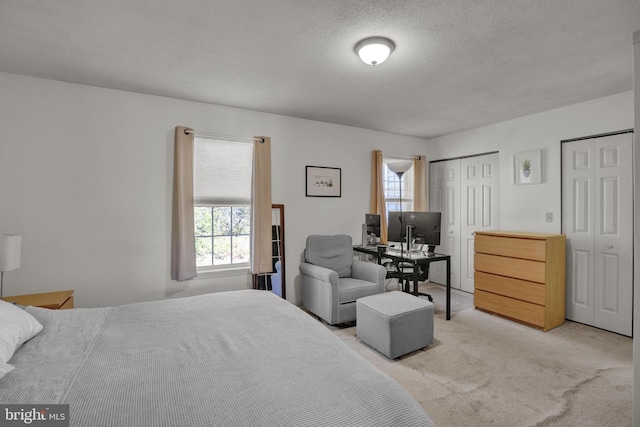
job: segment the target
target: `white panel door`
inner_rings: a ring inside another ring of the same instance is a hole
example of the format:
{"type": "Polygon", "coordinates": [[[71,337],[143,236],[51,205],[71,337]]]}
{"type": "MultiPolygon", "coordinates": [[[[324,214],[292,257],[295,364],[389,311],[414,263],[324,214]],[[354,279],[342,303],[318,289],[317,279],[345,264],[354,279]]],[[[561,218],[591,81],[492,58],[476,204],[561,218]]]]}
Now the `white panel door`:
{"type": "Polygon", "coordinates": [[[629,336],[632,336],[632,290],[633,234],[632,209],[632,134],[626,133],[563,143],[563,228],[567,241],[566,318],[629,336]]]}
{"type": "Polygon", "coordinates": [[[566,274],[566,301],[565,318],[593,326],[594,312],[594,249],[595,205],[593,200],[594,196],[594,167],[595,157],[593,139],[562,144],[563,190],[562,204],[563,222],[563,229],[567,239],[566,274]]]}
{"type": "MultiPolygon", "coordinates": [[[[436,248],[436,252],[451,255],[451,286],[456,289],[460,289],[460,183],[460,159],[430,163],[430,211],[442,212],[441,233],[441,245],[436,248]]],[[[429,271],[429,281],[435,283],[446,284],[446,262],[436,262],[431,264],[429,271]]]]}
{"type": "Polygon", "coordinates": [[[498,168],[499,154],[495,153],[486,155],[461,159],[460,169],[461,177],[460,258],[460,278],[461,290],[474,293],[474,243],[475,231],[499,229],[499,194],[498,185],[499,181],[498,168]]]}

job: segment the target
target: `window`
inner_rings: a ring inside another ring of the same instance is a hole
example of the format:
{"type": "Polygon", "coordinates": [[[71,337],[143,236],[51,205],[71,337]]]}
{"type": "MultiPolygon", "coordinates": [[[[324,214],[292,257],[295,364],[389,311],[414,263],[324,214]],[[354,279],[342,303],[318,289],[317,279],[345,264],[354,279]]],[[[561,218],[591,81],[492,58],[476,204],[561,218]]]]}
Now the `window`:
{"type": "Polygon", "coordinates": [[[248,267],[250,262],[251,198],[251,179],[253,155],[252,144],[201,138],[196,137],[194,149],[194,222],[196,253],[196,266],[198,271],[242,267],[248,267]]]}
{"type": "Polygon", "coordinates": [[[400,200],[400,183],[397,174],[393,172],[387,167],[387,163],[398,161],[402,159],[384,158],[383,163],[383,182],[387,215],[391,211],[399,211],[402,203],[402,211],[413,211],[413,180],[414,173],[412,168],[402,175],[402,197],[400,200]]]}
{"type": "Polygon", "coordinates": [[[196,254],[196,267],[202,267],[247,264],[250,260],[250,206],[195,206],[194,211],[196,254]]]}

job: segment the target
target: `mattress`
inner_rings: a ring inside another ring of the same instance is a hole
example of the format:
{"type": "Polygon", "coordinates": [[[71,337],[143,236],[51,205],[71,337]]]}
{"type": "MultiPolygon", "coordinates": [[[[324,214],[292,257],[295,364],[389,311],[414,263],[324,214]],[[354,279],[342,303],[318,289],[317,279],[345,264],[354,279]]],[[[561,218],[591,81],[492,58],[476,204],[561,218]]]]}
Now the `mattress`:
{"type": "Polygon", "coordinates": [[[8,363],[17,367],[0,381],[0,404],[69,404],[70,425],[99,427],[198,426],[433,426],[432,422],[412,396],[396,382],[365,360],[324,326],[297,307],[268,292],[245,290],[127,305],[118,307],[53,311],[32,307],[26,308],[44,327],[42,332],[22,346],[8,363]]]}

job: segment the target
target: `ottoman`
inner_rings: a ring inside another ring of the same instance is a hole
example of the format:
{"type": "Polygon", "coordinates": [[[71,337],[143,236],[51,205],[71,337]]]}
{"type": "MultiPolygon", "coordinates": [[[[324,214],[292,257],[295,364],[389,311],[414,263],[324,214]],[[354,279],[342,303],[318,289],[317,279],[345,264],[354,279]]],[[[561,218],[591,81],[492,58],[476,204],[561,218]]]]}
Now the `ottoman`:
{"type": "Polygon", "coordinates": [[[378,294],[361,298],[356,300],[356,319],[357,337],[364,342],[389,358],[393,359],[430,345],[433,341],[433,323],[434,307],[432,303],[428,301],[403,292],[394,291],[386,293],[378,294]]]}

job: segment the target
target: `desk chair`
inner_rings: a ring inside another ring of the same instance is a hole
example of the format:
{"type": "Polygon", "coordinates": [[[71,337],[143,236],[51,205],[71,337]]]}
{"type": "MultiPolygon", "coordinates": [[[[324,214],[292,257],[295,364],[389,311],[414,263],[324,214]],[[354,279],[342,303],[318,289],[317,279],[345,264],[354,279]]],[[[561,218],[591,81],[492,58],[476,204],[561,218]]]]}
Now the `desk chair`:
{"type": "MultiPolygon", "coordinates": [[[[396,279],[401,286],[404,292],[409,293],[411,288],[411,281],[413,281],[414,274],[413,269],[414,267],[412,263],[402,262],[394,262],[390,260],[388,262],[384,262],[383,264],[387,270],[386,278],[391,279],[396,279]]],[[[419,277],[418,280],[426,280],[428,277],[428,264],[426,271],[420,267],[419,277]]],[[[430,302],[433,302],[433,298],[430,294],[419,292],[418,293],[416,288],[416,295],[426,296],[430,302]]]]}

